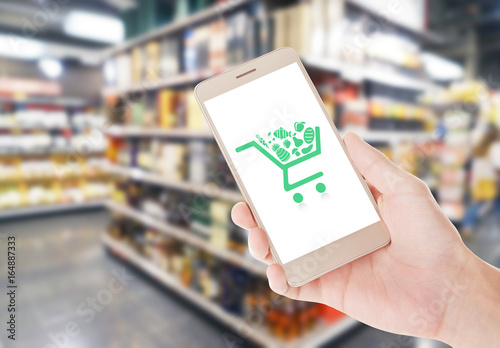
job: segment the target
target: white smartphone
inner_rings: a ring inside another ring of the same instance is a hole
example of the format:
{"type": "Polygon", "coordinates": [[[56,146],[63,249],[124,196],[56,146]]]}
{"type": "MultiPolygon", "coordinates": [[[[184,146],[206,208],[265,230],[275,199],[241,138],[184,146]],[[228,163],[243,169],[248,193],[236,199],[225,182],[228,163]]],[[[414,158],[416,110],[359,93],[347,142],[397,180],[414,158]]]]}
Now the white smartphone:
{"type": "Polygon", "coordinates": [[[348,156],[345,146],[296,52],[289,48],[281,48],[200,83],[195,89],[195,95],[236,180],[259,225],[267,234],[275,262],[283,266],[290,286],[300,286],[317,278],[324,274],[390,243],[390,236],[368,187],[348,156]]]}

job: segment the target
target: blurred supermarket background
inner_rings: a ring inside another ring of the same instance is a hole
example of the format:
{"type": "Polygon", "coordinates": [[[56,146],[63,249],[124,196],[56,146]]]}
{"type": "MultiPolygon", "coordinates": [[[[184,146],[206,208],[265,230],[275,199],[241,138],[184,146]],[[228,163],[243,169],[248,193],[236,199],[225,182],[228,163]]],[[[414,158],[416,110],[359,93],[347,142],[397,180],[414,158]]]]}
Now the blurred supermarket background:
{"type": "MultiPolygon", "coordinates": [[[[439,343],[380,332],[324,306],[288,300],[270,293],[265,276],[265,267],[248,256],[246,233],[230,222],[231,205],[242,198],[194,99],[193,88],[196,82],[279,47],[289,46],[298,51],[339,131],[353,130],[400,165],[427,182],[440,205],[473,251],[490,263],[500,267],[500,92],[500,34],[500,1],[352,0],[273,1],[269,0],[1,0],[0,7],[0,248],[6,248],[8,235],[17,238],[18,329],[16,343],[8,340],[2,327],[0,347],[244,347],[249,346],[298,347],[443,347],[439,343]]],[[[1,296],[1,321],[7,320],[6,297],[1,296]]],[[[4,283],[7,267],[2,267],[0,274],[4,283]]]]}

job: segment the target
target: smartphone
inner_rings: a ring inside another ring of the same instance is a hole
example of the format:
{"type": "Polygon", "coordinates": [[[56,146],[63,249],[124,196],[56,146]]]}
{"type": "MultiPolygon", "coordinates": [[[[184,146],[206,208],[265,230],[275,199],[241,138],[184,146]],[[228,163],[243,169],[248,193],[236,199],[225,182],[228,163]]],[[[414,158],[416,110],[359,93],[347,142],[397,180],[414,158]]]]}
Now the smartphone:
{"type": "Polygon", "coordinates": [[[268,236],[274,261],[284,268],[290,286],[301,286],[331,271],[384,246],[390,242],[390,236],[367,185],[349,157],[345,146],[296,52],[290,48],[281,48],[202,82],[195,87],[195,96],[240,189],[252,211],[257,222],[268,236]]]}

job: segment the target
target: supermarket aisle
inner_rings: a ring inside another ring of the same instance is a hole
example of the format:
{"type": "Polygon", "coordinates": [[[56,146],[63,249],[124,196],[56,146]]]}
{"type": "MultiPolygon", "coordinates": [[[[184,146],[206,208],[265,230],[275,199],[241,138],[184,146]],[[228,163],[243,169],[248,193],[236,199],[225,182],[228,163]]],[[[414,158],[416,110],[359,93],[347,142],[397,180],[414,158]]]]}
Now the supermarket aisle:
{"type": "MultiPolygon", "coordinates": [[[[228,330],[217,325],[184,302],[154,284],[140,274],[105,252],[99,238],[109,219],[107,212],[99,211],[39,218],[0,224],[0,230],[17,236],[19,253],[18,269],[20,289],[18,321],[18,347],[53,347],[50,334],[63,347],[124,347],[128,348],[157,347],[224,347],[223,334],[228,330]],[[109,284],[114,271],[121,272],[126,267],[126,273],[136,277],[110,299],[106,297],[106,289],[118,288],[117,283],[109,284]],[[69,333],[78,332],[65,346],[67,336],[62,332],[70,324],[69,333]],[[95,312],[87,300],[100,297],[103,302],[98,302],[95,312]],[[70,327],[72,320],[78,328],[70,327]]],[[[6,239],[6,234],[1,234],[2,244],[6,239]]],[[[5,280],[4,268],[0,277],[5,280]]]]}

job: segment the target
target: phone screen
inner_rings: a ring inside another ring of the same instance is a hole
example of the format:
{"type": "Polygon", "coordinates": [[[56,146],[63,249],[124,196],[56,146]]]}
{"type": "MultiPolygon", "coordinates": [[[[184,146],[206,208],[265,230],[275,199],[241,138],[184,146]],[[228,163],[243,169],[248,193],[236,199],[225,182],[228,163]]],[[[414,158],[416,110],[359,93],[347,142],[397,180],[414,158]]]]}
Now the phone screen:
{"type": "Polygon", "coordinates": [[[262,77],[208,100],[204,104],[263,225],[282,263],[287,263],[348,235],[380,221],[379,217],[340,144],[298,64],[293,63],[262,77]]]}

